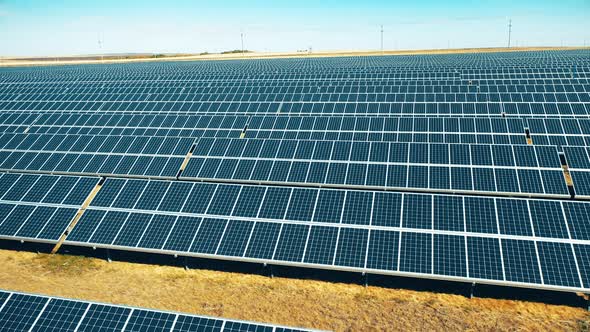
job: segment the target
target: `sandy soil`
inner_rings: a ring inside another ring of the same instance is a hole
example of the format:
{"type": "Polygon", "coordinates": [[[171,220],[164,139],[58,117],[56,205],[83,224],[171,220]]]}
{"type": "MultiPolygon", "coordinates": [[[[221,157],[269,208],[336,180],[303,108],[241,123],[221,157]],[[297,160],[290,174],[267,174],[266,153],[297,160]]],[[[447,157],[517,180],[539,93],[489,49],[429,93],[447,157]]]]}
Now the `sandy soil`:
{"type": "Polygon", "coordinates": [[[477,298],[469,299],[463,296],[401,289],[394,289],[310,280],[303,280],[204,270],[185,270],[178,267],[116,262],[109,263],[103,260],[78,256],[40,254],[0,250],[0,288],[28,292],[136,306],[295,326],[342,331],[529,331],[590,331],[590,314],[584,309],[530,302],[477,298]]]}
{"type": "Polygon", "coordinates": [[[515,47],[511,48],[478,48],[456,49],[409,50],[365,51],[343,50],[345,51],[323,51],[310,54],[303,52],[290,53],[286,52],[280,53],[271,53],[253,52],[241,54],[218,54],[169,56],[158,58],[149,57],[145,58],[139,56],[129,59],[111,59],[97,60],[95,55],[86,60],[79,56],[75,56],[68,60],[67,57],[61,57],[56,61],[49,57],[32,60],[30,57],[21,59],[17,58],[1,58],[0,63],[0,67],[7,66],[22,66],[84,64],[114,63],[137,62],[195,60],[224,60],[247,59],[282,58],[307,57],[328,57],[353,56],[405,55],[416,54],[444,54],[467,53],[508,52],[528,51],[559,50],[590,49],[590,47],[524,47],[518,48],[515,47]]]}

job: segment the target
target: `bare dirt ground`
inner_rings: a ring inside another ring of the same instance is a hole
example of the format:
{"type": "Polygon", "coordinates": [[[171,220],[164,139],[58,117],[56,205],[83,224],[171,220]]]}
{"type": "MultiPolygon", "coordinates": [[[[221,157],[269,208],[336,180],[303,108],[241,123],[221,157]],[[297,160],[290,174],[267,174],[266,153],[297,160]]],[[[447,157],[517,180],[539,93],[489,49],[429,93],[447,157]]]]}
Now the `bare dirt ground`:
{"type": "Polygon", "coordinates": [[[158,57],[136,55],[128,58],[120,58],[120,56],[108,56],[101,60],[95,55],[86,57],[82,56],[61,57],[19,58],[0,58],[0,67],[7,66],[20,66],[90,64],[136,62],[198,60],[225,60],[248,59],[290,58],[303,57],[326,57],[359,56],[400,55],[437,54],[476,53],[503,52],[535,51],[552,50],[563,50],[590,49],[590,47],[513,47],[511,48],[476,48],[454,49],[409,50],[363,51],[346,50],[342,51],[325,51],[315,52],[310,54],[305,52],[296,52],[268,53],[258,52],[219,54],[207,54],[203,55],[191,54],[165,55],[158,57]]]}
{"type": "Polygon", "coordinates": [[[590,331],[590,315],[585,309],[520,301],[477,298],[470,299],[457,295],[326,282],[322,281],[264,277],[259,275],[203,270],[185,270],[178,267],[116,262],[109,263],[103,260],[78,256],[41,254],[0,250],[0,288],[5,289],[119,304],[294,326],[341,331],[590,331]]]}

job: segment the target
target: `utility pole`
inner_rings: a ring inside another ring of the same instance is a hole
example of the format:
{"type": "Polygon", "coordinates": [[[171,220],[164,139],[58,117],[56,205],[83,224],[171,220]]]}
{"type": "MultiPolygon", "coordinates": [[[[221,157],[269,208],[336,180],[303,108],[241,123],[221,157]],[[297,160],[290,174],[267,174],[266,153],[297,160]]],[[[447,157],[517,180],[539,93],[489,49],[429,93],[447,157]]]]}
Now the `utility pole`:
{"type": "Polygon", "coordinates": [[[509,26],[508,42],[508,48],[510,48],[511,44],[511,35],[512,25],[512,21],[510,18],[509,23],[509,24],[508,28],[509,26]]]}
{"type": "Polygon", "coordinates": [[[244,43],[243,36],[243,32],[241,32],[241,50],[243,56],[244,54],[244,43]]]}
{"type": "Polygon", "coordinates": [[[383,25],[381,25],[381,31],[380,29],[381,37],[381,53],[383,54],[384,49],[383,48],[383,35],[384,31],[383,29],[383,25]]]}
{"type": "Polygon", "coordinates": [[[99,33],[98,39],[98,43],[99,49],[101,56],[101,62],[104,61],[104,57],[102,49],[102,43],[104,42],[102,42],[100,34],[99,33]]]}

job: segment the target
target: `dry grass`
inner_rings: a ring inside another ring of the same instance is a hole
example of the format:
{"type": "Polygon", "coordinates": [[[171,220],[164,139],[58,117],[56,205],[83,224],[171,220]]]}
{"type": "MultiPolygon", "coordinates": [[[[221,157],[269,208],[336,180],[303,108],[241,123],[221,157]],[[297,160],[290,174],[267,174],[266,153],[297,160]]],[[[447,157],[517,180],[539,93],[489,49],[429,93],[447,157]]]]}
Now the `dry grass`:
{"type": "Polygon", "coordinates": [[[315,52],[311,54],[287,52],[279,53],[268,53],[260,52],[221,54],[191,55],[182,54],[158,58],[150,57],[136,57],[128,59],[106,58],[103,60],[95,59],[95,56],[89,58],[79,57],[73,57],[69,59],[66,57],[61,58],[57,61],[48,61],[54,59],[50,57],[45,58],[41,57],[37,59],[31,58],[3,58],[0,62],[0,67],[7,66],[23,66],[83,64],[117,63],[132,62],[173,61],[219,60],[254,59],[325,57],[362,56],[397,55],[440,54],[477,53],[502,52],[538,51],[553,50],[567,50],[590,49],[589,47],[513,47],[511,48],[479,48],[445,49],[407,50],[366,51],[351,50],[349,51],[325,51],[315,52]]]}
{"type": "Polygon", "coordinates": [[[149,265],[120,262],[109,263],[102,260],[76,256],[40,254],[0,250],[0,288],[74,298],[232,318],[296,326],[343,331],[405,331],[409,330],[430,331],[589,331],[590,315],[585,309],[526,302],[477,298],[471,299],[456,295],[423,292],[317,281],[267,277],[256,275],[204,270],[184,270],[178,267],[149,265]]]}

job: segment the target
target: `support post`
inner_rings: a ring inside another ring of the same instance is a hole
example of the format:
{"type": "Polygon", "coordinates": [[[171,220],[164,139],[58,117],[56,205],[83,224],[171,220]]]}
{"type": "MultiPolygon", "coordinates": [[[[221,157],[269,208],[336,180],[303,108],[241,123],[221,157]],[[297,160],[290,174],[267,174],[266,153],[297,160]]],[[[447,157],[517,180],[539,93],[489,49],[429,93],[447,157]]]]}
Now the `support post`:
{"type": "Polygon", "coordinates": [[[364,272],[362,273],[363,285],[364,287],[368,287],[369,279],[369,274],[364,272]]]}
{"type": "Polygon", "coordinates": [[[188,261],[188,257],[184,256],[186,257],[183,257],[183,263],[185,271],[188,271],[189,270],[188,261]]]}
{"type": "Polygon", "coordinates": [[[471,285],[470,290],[470,298],[471,300],[474,296],[474,292],[476,284],[474,281],[471,285]]]}
{"type": "Polygon", "coordinates": [[[106,251],[107,260],[110,264],[112,261],[110,251],[111,250],[107,248],[106,251]]]}
{"type": "Polygon", "coordinates": [[[270,277],[268,278],[273,278],[274,276],[273,272],[272,265],[266,264],[268,263],[263,263],[263,273],[264,275],[270,277]]]}
{"type": "Polygon", "coordinates": [[[588,294],[578,292],[578,293],[575,294],[580,297],[581,297],[583,302],[581,302],[586,304],[586,308],[590,313],[590,293],[588,294]]]}

